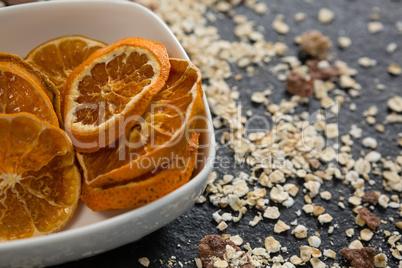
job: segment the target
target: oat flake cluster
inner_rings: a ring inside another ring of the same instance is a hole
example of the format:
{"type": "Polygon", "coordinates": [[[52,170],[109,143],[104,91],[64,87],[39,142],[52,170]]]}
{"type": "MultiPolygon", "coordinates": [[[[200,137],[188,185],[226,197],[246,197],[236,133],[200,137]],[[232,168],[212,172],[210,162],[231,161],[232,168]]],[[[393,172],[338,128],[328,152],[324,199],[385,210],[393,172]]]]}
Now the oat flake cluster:
{"type": "MultiPolygon", "coordinates": [[[[253,267],[296,267],[307,264],[314,268],[341,267],[337,261],[340,255],[356,267],[388,267],[388,256],[402,261],[400,240],[401,236],[398,231],[378,231],[379,225],[393,223],[399,230],[401,226],[402,207],[398,193],[402,192],[402,155],[392,158],[377,152],[379,141],[365,133],[365,127],[370,127],[379,133],[385,133],[387,124],[400,124],[402,120],[402,96],[394,96],[379,105],[388,106],[388,114],[383,122],[377,122],[378,106],[372,106],[362,113],[365,122],[355,122],[346,133],[341,133],[337,122],[327,123],[328,117],[337,117],[343,108],[357,113],[353,99],[364,94],[364,88],[358,82],[358,70],[349,66],[346,61],[333,56],[330,51],[335,48],[346,50],[353,45],[353,37],[341,36],[336,40],[331,40],[317,31],[302,33],[293,41],[300,46],[301,54],[316,61],[308,63],[293,55],[287,55],[288,45],[282,42],[273,42],[264,39],[263,30],[273,30],[284,37],[291,30],[286,22],[292,19],[299,23],[307,18],[306,14],[299,12],[289,19],[278,13],[272,24],[262,27],[244,15],[236,14],[234,8],[241,4],[256,14],[263,15],[271,9],[264,1],[250,0],[218,0],[184,1],[174,4],[170,1],[136,0],[157,13],[169,26],[184,47],[192,61],[201,69],[207,100],[214,116],[215,129],[227,129],[218,136],[217,144],[229,146],[233,154],[233,162],[239,164],[246,163],[249,168],[237,174],[224,174],[218,169],[211,174],[205,193],[199,198],[198,203],[209,203],[216,207],[216,212],[210,216],[216,223],[217,233],[245,252],[253,267]],[[291,73],[298,84],[310,87],[309,94],[298,94],[274,103],[270,97],[274,91],[286,89],[268,85],[264,91],[252,93],[250,103],[264,107],[266,117],[275,122],[270,130],[247,133],[246,121],[253,116],[252,110],[244,110],[240,103],[241,90],[236,86],[231,86],[227,80],[241,82],[245,75],[237,74],[232,69],[241,68],[249,79],[255,75],[259,66],[268,66],[269,72],[280,81],[287,82],[291,73]],[[332,234],[339,226],[330,209],[315,203],[318,198],[337,205],[341,210],[353,210],[355,227],[347,230],[343,235],[351,239],[342,252],[322,247],[320,233],[311,226],[305,226],[296,220],[291,222],[281,217],[282,208],[292,210],[298,215],[312,215],[328,234],[332,234]],[[244,220],[246,212],[254,215],[248,223],[250,228],[263,223],[264,219],[275,220],[274,233],[261,235],[260,247],[252,248],[246,237],[231,233],[230,225],[244,220]],[[223,40],[214,24],[223,15],[233,20],[235,41],[223,40]],[[326,183],[333,180],[349,186],[351,194],[335,201],[330,190],[321,190],[326,183]],[[281,244],[277,238],[283,231],[299,240],[299,254],[289,255],[286,246],[281,244]],[[388,241],[390,255],[362,245],[375,236],[382,236],[383,240],[388,241]],[[318,103],[324,113],[297,112],[299,107],[311,102],[318,103]],[[395,217],[391,219],[382,219],[376,215],[375,206],[393,210],[395,217]],[[383,191],[375,192],[367,191],[368,186],[381,183],[383,191]],[[360,155],[352,154],[355,143],[365,148],[360,155]],[[301,210],[292,209],[297,198],[303,200],[304,204],[301,210]],[[299,186],[291,178],[296,178],[303,183],[299,186]],[[381,177],[382,181],[373,180],[373,176],[381,177]]],[[[368,20],[365,34],[374,35],[384,30],[379,8],[373,8],[368,20]]],[[[231,251],[216,257],[212,267],[237,267],[232,247],[228,247],[231,251]]],[[[331,24],[337,17],[331,9],[323,8],[318,11],[316,19],[318,24],[331,24]]],[[[369,70],[377,65],[377,60],[361,55],[354,66],[359,66],[369,70]]],[[[401,75],[401,68],[395,61],[385,71],[394,76],[401,75]]],[[[386,53],[392,54],[399,46],[391,42],[386,48],[386,53]]],[[[402,133],[398,133],[397,143],[393,145],[400,149],[402,145],[402,133]]],[[[375,87],[380,93],[386,87],[377,80],[375,87]]],[[[183,266],[179,260],[169,260],[167,264],[183,266]]],[[[197,258],[187,264],[194,262],[198,267],[202,267],[201,259],[197,258]]],[[[396,22],[394,26],[402,32],[402,22],[396,22]]]]}

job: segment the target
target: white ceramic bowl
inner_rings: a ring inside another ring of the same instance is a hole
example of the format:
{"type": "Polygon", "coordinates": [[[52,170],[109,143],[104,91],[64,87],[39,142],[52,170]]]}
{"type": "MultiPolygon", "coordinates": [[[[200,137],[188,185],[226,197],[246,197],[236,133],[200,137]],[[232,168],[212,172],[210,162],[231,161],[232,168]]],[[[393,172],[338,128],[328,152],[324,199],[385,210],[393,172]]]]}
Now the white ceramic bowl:
{"type": "MultiPolygon", "coordinates": [[[[204,95],[204,101],[208,122],[207,131],[201,134],[201,143],[206,148],[200,149],[200,162],[191,181],[175,191],[164,197],[138,209],[113,212],[93,212],[81,203],[69,224],[60,232],[46,236],[0,243],[0,267],[45,266],[58,264],[95,255],[128,243],[135,241],[167,224],[182,214],[191,207],[205,188],[208,176],[212,169],[212,165],[215,155],[214,136],[209,109],[204,95]]],[[[13,53],[23,57],[34,47],[48,40],[62,35],[75,34],[83,35],[109,43],[113,42],[125,37],[136,36],[158,41],[165,45],[171,57],[188,58],[184,50],[167,26],[155,15],[147,9],[134,3],[126,1],[107,0],[93,1],[47,1],[0,8],[0,51],[13,53]]]]}

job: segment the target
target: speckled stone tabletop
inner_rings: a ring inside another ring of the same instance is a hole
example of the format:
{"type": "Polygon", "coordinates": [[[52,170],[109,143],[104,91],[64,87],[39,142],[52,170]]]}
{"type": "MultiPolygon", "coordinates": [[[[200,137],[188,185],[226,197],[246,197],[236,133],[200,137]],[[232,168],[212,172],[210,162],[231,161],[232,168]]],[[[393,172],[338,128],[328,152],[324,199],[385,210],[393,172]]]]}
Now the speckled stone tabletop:
{"type": "MultiPolygon", "coordinates": [[[[294,41],[295,37],[308,30],[318,30],[331,39],[333,44],[331,53],[334,58],[341,60],[359,72],[354,78],[361,86],[360,96],[352,97],[345,93],[348,103],[343,105],[336,119],[339,127],[340,136],[349,133],[352,123],[362,129],[362,137],[354,140],[351,153],[356,160],[361,153],[371,151],[362,145],[362,138],[373,137],[378,141],[377,151],[385,158],[394,161],[398,155],[401,156],[401,145],[397,146],[402,132],[402,122],[384,123],[391,111],[387,106],[387,100],[396,95],[402,96],[402,76],[392,76],[386,70],[391,63],[402,65],[402,2],[398,0],[325,0],[298,1],[286,0],[260,0],[269,7],[265,14],[258,14],[245,4],[238,4],[230,13],[224,12],[209,24],[218,28],[221,39],[233,41],[237,38],[234,34],[233,14],[243,14],[257,26],[263,26],[262,34],[265,40],[285,43],[288,47],[287,56],[299,56],[300,48],[294,41]],[[382,31],[375,34],[369,34],[367,28],[373,10],[377,10],[383,27],[382,31]],[[282,36],[272,29],[272,23],[278,14],[283,14],[283,19],[289,27],[289,32],[282,36]],[[330,24],[324,24],[317,21],[317,13],[322,8],[327,8],[333,11],[335,16],[330,24]],[[375,116],[376,123],[372,125],[368,124],[363,113],[372,105],[377,106],[378,112],[375,116]],[[348,49],[340,49],[337,45],[338,36],[348,36],[353,41],[348,49]],[[358,58],[366,57],[376,60],[376,65],[371,67],[363,67],[358,64],[358,58]],[[306,18],[300,22],[295,21],[294,16],[297,12],[306,14],[306,18]],[[398,45],[393,53],[387,52],[386,48],[391,43],[398,45]],[[376,131],[375,124],[383,124],[386,129],[382,132],[376,131]],[[352,102],[356,106],[356,110],[349,109],[352,102]]],[[[225,212],[232,212],[227,208],[218,208],[208,200],[201,204],[196,204],[183,215],[166,226],[140,240],[92,257],[56,266],[60,268],[71,267],[143,267],[139,262],[139,258],[146,257],[150,262],[149,267],[196,267],[194,259],[199,257],[197,249],[200,240],[207,234],[223,234],[238,235],[253,248],[264,247],[264,239],[269,236],[274,236],[287,249],[280,253],[284,259],[288,259],[293,255],[299,255],[299,246],[308,244],[307,239],[298,239],[291,232],[295,226],[291,225],[291,229],[276,235],[273,230],[276,220],[264,218],[255,226],[248,224],[260,211],[253,207],[247,211],[239,222],[229,222],[226,230],[220,232],[211,214],[219,210],[221,214],[225,212]]],[[[329,268],[335,263],[347,268],[349,264],[340,253],[341,248],[348,247],[353,240],[359,239],[361,227],[355,223],[356,215],[353,211],[353,205],[348,203],[348,198],[352,196],[354,191],[350,185],[343,184],[341,180],[335,179],[324,181],[319,191],[329,191],[332,195],[331,200],[325,200],[319,197],[314,198],[314,204],[323,206],[333,218],[331,225],[336,227],[332,233],[328,234],[328,224],[320,224],[315,217],[304,212],[303,207],[305,203],[302,180],[294,176],[287,179],[286,183],[292,183],[301,188],[292,207],[288,208],[278,205],[281,214],[280,219],[289,224],[295,221],[307,227],[309,236],[319,233],[321,240],[320,250],[331,249],[337,254],[335,259],[319,257],[329,268]],[[352,228],[355,232],[351,238],[346,235],[346,230],[352,228]],[[345,204],[345,208],[338,206],[341,201],[345,204]]],[[[268,97],[270,103],[279,103],[284,99],[290,100],[291,96],[285,92],[285,82],[280,80],[269,70],[279,62],[279,58],[260,66],[254,66],[257,72],[253,75],[247,75],[247,71],[232,64],[232,73],[244,75],[239,81],[230,76],[226,81],[230,87],[236,86],[240,95],[238,100],[244,111],[267,117],[265,105],[253,103],[250,99],[254,92],[263,92],[269,83],[272,88],[272,95],[268,97]]],[[[400,231],[394,224],[402,219],[398,208],[384,208],[376,204],[372,212],[382,219],[381,223],[370,241],[362,241],[363,246],[376,247],[377,253],[385,253],[388,267],[398,267],[399,260],[394,256],[386,234],[400,231]]],[[[238,176],[241,171],[251,175],[251,168],[247,165],[236,165],[230,147],[218,146],[217,159],[228,158],[231,164],[224,166],[217,164],[215,170],[219,178],[226,174],[238,176]]],[[[365,191],[377,191],[388,196],[395,195],[401,197],[400,193],[385,190],[382,185],[382,175],[369,174],[370,179],[376,182],[372,185],[366,182],[365,191]]],[[[312,97],[307,103],[297,106],[295,113],[306,111],[310,113],[319,110],[320,101],[312,97]]],[[[217,16],[217,11],[211,8],[207,11],[217,16]]]]}

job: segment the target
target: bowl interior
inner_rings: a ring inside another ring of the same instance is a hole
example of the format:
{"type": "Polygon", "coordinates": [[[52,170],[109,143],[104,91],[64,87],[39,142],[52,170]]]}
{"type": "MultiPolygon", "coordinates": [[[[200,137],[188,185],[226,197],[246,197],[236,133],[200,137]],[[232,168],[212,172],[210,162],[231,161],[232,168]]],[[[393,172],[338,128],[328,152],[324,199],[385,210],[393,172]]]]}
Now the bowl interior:
{"type": "MultiPolygon", "coordinates": [[[[1,8],[0,13],[0,30],[5,38],[0,38],[0,51],[16,54],[24,58],[31,49],[48,40],[64,35],[79,34],[108,43],[116,41],[122,38],[136,36],[160,42],[166,46],[170,57],[188,59],[184,50],[167,26],[149,10],[134,3],[126,1],[73,1],[48,1],[1,8]]],[[[211,165],[206,164],[214,157],[213,143],[214,139],[209,109],[204,95],[204,103],[206,107],[206,119],[205,131],[201,133],[198,165],[194,173],[193,180],[199,180],[198,184],[190,185],[178,190],[191,191],[195,187],[200,187],[199,183],[205,186],[206,178],[211,170],[211,165]]],[[[100,222],[128,212],[134,213],[138,210],[124,210],[113,212],[93,212],[81,202],[73,218],[62,231],[66,231],[100,222]]],[[[176,191],[170,194],[175,195],[176,191]]]]}

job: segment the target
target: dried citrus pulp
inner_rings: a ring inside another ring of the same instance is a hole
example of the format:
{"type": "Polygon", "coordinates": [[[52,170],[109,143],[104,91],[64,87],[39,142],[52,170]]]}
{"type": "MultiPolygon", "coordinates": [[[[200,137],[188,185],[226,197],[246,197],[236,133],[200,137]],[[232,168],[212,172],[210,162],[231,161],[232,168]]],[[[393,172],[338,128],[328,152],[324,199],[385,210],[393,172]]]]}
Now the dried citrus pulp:
{"type": "Polygon", "coordinates": [[[197,158],[197,154],[199,133],[192,133],[190,142],[187,143],[185,150],[175,155],[171,162],[167,163],[165,167],[160,167],[154,171],[148,173],[136,178],[132,181],[126,183],[113,185],[109,187],[92,187],[84,184],[83,188],[82,199],[88,207],[95,211],[102,210],[112,210],[130,208],[142,206],[162,197],[188,182],[193,172],[197,158]]]}
{"type": "Polygon", "coordinates": [[[21,112],[27,112],[35,115],[39,118],[55,126],[59,125],[57,117],[53,109],[53,106],[50,100],[41,87],[26,75],[18,70],[5,66],[0,63],[0,114],[9,114],[21,112]]]}
{"type": "Polygon", "coordinates": [[[68,76],[72,71],[76,67],[89,57],[92,53],[106,45],[105,43],[80,35],[68,35],[66,36],[61,36],[43,43],[31,50],[26,57],[25,60],[29,62],[43,72],[54,84],[59,91],[61,91],[68,76]]]}
{"type": "Polygon", "coordinates": [[[51,125],[27,113],[20,113],[13,115],[0,115],[0,241],[4,241],[42,235],[52,233],[63,227],[73,215],[79,199],[81,178],[78,170],[74,163],[74,149],[67,135],[59,128],[51,125]]]}
{"type": "MultiPolygon", "coordinates": [[[[148,179],[153,174],[163,165],[169,166],[174,159],[182,155],[186,155],[186,149],[199,120],[198,116],[203,114],[204,108],[202,101],[201,75],[198,69],[189,61],[177,59],[170,59],[171,67],[169,77],[164,87],[153,99],[143,115],[132,128],[113,145],[101,149],[93,153],[78,153],[77,157],[83,171],[84,183],[88,193],[92,187],[99,189],[110,188],[118,184],[120,190],[125,187],[132,189],[137,188],[134,192],[140,192],[145,183],[130,184],[148,179]]],[[[155,200],[151,194],[149,198],[139,199],[131,197],[133,203],[121,205],[133,207],[155,200]]],[[[91,199],[93,195],[89,194],[84,200],[90,208],[94,203],[91,199]]],[[[164,195],[154,188],[154,196],[164,195]]],[[[172,186],[177,188],[180,184],[172,186]]]]}
{"type": "Polygon", "coordinates": [[[84,152],[92,152],[108,145],[124,134],[126,129],[132,126],[144,112],[154,95],[162,89],[168,77],[170,68],[169,59],[166,48],[162,44],[141,38],[125,38],[98,50],[88,57],[84,62],[74,69],[68,77],[63,90],[63,114],[65,129],[70,136],[77,151],[84,152]]]}
{"type": "MultiPolygon", "coordinates": [[[[52,107],[53,113],[56,113],[58,119],[61,120],[60,105],[60,95],[53,83],[49,80],[47,76],[23,59],[16,55],[8,53],[0,53],[0,65],[15,70],[12,72],[24,75],[20,81],[24,80],[33,87],[36,88],[40,87],[40,88],[45,94],[48,98],[52,107]],[[37,86],[32,86],[35,84],[37,86]]],[[[31,95],[24,95],[24,88],[21,88],[22,84],[16,84],[12,86],[8,84],[9,89],[7,90],[11,95],[8,95],[9,98],[16,90],[20,93],[18,99],[14,98],[14,105],[29,103],[31,105],[35,105],[35,102],[27,99],[34,96],[31,95]],[[17,86],[16,88],[12,87],[17,86]]],[[[34,114],[38,116],[38,111],[44,107],[41,105],[36,105],[39,107],[30,107],[31,109],[35,109],[36,111],[34,114]]],[[[7,83],[12,82],[13,78],[11,76],[11,81],[3,80],[7,83]]],[[[27,94],[31,89],[27,89],[27,94]]],[[[5,87],[5,84],[1,85],[5,87]]],[[[6,101],[4,98],[2,101],[6,101]]],[[[17,113],[17,110],[13,111],[17,113]]],[[[41,111],[42,114],[45,111],[41,111]]],[[[25,107],[25,109],[29,107],[25,107]]]]}

